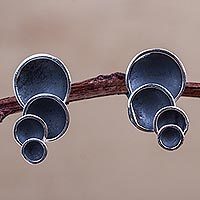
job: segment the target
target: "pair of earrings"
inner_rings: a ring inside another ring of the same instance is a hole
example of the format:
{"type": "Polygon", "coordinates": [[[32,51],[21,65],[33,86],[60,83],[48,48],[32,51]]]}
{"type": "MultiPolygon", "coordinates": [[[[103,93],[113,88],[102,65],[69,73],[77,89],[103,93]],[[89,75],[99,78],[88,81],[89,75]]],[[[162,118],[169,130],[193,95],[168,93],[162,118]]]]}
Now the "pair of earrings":
{"type": "MultiPolygon", "coordinates": [[[[64,135],[69,125],[69,113],[66,104],[65,104],[69,96],[71,85],[71,80],[69,72],[63,62],[56,57],[46,54],[37,54],[27,58],[20,64],[15,73],[13,81],[15,94],[18,101],[23,108],[23,116],[17,120],[14,126],[14,137],[16,141],[21,147],[21,153],[25,160],[33,165],[41,162],[47,157],[47,149],[46,142],[55,141],[64,135]]],[[[186,82],[186,73],[183,65],[177,56],[165,49],[150,49],[142,52],[135,56],[129,64],[126,73],[126,84],[128,91],[128,112],[129,118],[132,124],[139,129],[144,131],[156,133],[159,145],[165,149],[170,150],[174,150],[180,147],[183,142],[186,133],[188,129],[189,123],[188,119],[184,111],[177,107],[175,103],[179,98],[184,90],[186,82]]]]}
{"type": "Polygon", "coordinates": [[[176,55],[169,51],[164,49],[149,49],[138,54],[130,61],[126,74],[126,84],[128,91],[128,115],[130,120],[133,125],[141,130],[148,132],[155,132],[157,135],[158,144],[163,148],[167,150],[174,150],[179,148],[182,144],[189,125],[189,121],[187,116],[184,111],[176,106],[176,102],[184,91],[186,83],[186,73],[183,65],[179,58],[176,55]]]}

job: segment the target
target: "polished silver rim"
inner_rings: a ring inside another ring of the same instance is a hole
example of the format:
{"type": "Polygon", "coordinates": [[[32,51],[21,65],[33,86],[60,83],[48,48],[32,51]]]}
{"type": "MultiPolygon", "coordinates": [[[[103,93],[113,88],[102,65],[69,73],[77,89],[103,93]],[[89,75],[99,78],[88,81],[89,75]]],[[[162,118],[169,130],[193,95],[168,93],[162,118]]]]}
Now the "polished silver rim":
{"type": "Polygon", "coordinates": [[[162,86],[157,84],[151,83],[150,84],[146,84],[140,87],[133,92],[130,96],[128,100],[128,112],[129,118],[132,124],[138,128],[139,129],[143,131],[149,132],[153,132],[154,131],[153,129],[149,129],[140,125],[137,120],[136,115],[132,106],[132,101],[138,93],[145,89],[152,88],[158,89],[159,90],[163,92],[169,99],[172,105],[175,106],[175,102],[173,97],[169,91],[162,86]]]}
{"type": "Polygon", "coordinates": [[[46,142],[49,142],[57,140],[63,137],[66,133],[69,127],[70,121],[70,117],[68,109],[66,105],[60,98],[56,96],[51,94],[43,93],[44,94],[39,94],[34,96],[30,99],[29,100],[26,104],[23,110],[23,115],[26,115],[31,104],[35,102],[35,101],[39,99],[46,98],[51,99],[55,101],[61,106],[65,113],[66,117],[66,119],[68,119],[68,121],[66,121],[65,125],[63,129],[59,135],[53,138],[49,139],[47,137],[46,142]]]}
{"type": "Polygon", "coordinates": [[[46,158],[48,153],[47,146],[44,142],[38,139],[34,138],[30,139],[29,139],[24,143],[23,144],[21,148],[21,154],[25,161],[32,165],[38,164],[40,163],[46,158]],[[38,159],[40,160],[34,161],[29,159],[26,155],[25,153],[24,155],[24,150],[26,146],[27,145],[31,142],[33,141],[36,141],[41,144],[41,145],[43,148],[44,152],[42,158],[38,159]]]}
{"type": "Polygon", "coordinates": [[[41,53],[42,54],[35,54],[31,56],[30,56],[23,60],[17,68],[14,74],[13,81],[13,89],[17,100],[19,104],[20,104],[23,108],[25,104],[20,97],[18,90],[17,81],[20,74],[20,73],[25,66],[30,62],[34,60],[43,59],[51,60],[52,61],[58,65],[63,71],[65,74],[67,78],[67,90],[66,95],[63,101],[66,102],[71,90],[71,79],[70,74],[67,68],[63,62],[58,58],[49,54],[45,54],[41,53]]]}
{"type": "Polygon", "coordinates": [[[17,133],[17,131],[19,124],[23,121],[27,119],[31,119],[36,121],[40,123],[42,125],[44,132],[44,136],[42,140],[45,141],[48,135],[48,128],[46,124],[43,119],[42,119],[39,117],[35,115],[30,114],[26,114],[28,115],[25,115],[19,118],[14,125],[13,130],[14,135],[13,133],[14,140],[15,140],[17,144],[21,146],[22,144],[22,143],[19,139],[16,133],[17,133]]]}
{"type": "Polygon", "coordinates": [[[163,108],[162,108],[156,113],[153,124],[154,124],[154,130],[157,135],[159,131],[158,124],[157,125],[160,115],[161,115],[166,111],[170,110],[174,110],[178,112],[184,117],[186,126],[184,130],[182,130],[184,135],[185,135],[189,128],[189,119],[186,114],[183,110],[175,106],[167,106],[163,108]]]}
{"type": "Polygon", "coordinates": [[[162,127],[159,131],[157,136],[158,140],[158,144],[164,149],[170,151],[176,150],[177,149],[183,144],[185,136],[184,135],[182,130],[179,126],[171,124],[167,125],[166,125],[162,127]],[[163,131],[164,130],[170,127],[171,129],[171,127],[177,130],[181,133],[182,138],[177,145],[172,148],[167,147],[162,141],[161,139],[160,141],[160,135],[163,131]]]}
{"type": "Polygon", "coordinates": [[[152,49],[148,49],[143,51],[139,53],[134,57],[133,57],[128,65],[125,76],[125,80],[126,86],[128,90],[129,93],[135,92],[133,91],[132,90],[130,84],[130,78],[129,78],[132,66],[135,62],[139,60],[142,56],[147,55],[151,53],[158,53],[166,55],[173,59],[178,65],[181,72],[182,80],[182,82],[180,90],[178,94],[175,98],[175,101],[177,101],[182,94],[184,90],[186,83],[186,73],[185,68],[182,62],[181,61],[175,54],[168,50],[160,48],[154,48],[152,49]]]}

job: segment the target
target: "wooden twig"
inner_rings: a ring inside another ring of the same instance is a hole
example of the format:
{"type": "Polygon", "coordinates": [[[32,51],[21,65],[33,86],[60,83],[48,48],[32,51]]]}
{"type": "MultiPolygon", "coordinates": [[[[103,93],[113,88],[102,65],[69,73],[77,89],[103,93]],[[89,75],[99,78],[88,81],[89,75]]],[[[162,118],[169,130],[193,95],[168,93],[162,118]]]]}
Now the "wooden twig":
{"type": "MultiPolygon", "coordinates": [[[[96,77],[88,79],[87,80],[75,83],[72,84],[71,92],[69,97],[69,101],[67,103],[75,101],[83,100],[88,99],[105,96],[127,94],[127,90],[125,84],[125,74],[123,73],[118,72],[108,75],[100,75],[96,77]]],[[[11,114],[16,113],[22,111],[22,107],[17,102],[15,97],[13,96],[14,97],[9,97],[1,99],[0,100],[0,122],[2,122],[4,118],[11,114]]],[[[185,90],[183,94],[183,96],[192,97],[200,97],[200,83],[188,82],[187,82],[185,90]]]]}

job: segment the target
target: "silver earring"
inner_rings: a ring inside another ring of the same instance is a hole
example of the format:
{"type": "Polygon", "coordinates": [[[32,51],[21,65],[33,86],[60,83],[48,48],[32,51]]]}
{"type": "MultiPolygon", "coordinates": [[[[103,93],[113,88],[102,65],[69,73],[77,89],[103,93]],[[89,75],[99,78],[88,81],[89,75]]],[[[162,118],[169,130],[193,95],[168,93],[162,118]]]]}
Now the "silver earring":
{"type": "Polygon", "coordinates": [[[174,150],[180,147],[183,142],[183,139],[188,129],[189,121],[185,113],[180,109],[176,107],[175,103],[184,91],[186,83],[186,74],[184,66],[178,57],[170,51],[164,49],[156,48],[154,49],[150,49],[143,51],[135,56],[129,63],[126,73],[126,80],[125,80],[129,98],[128,103],[128,115],[130,120],[133,125],[141,130],[149,132],[156,132],[157,134],[158,144],[165,149],[170,150],[174,150]],[[172,142],[176,140],[180,142],[172,142]]]}
{"type": "Polygon", "coordinates": [[[56,57],[48,54],[35,54],[25,59],[18,67],[14,75],[13,82],[13,87],[16,98],[19,103],[23,108],[23,116],[14,124],[14,137],[16,141],[21,147],[21,154],[26,161],[31,164],[37,164],[42,162],[46,158],[47,152],[47,145],[44,143],[54,141],[62,137],[68,129],[70,119],[69,112],[65,103],[68,99],[71,87],[71,78],[68,69],[62,61],[56,57]]]}

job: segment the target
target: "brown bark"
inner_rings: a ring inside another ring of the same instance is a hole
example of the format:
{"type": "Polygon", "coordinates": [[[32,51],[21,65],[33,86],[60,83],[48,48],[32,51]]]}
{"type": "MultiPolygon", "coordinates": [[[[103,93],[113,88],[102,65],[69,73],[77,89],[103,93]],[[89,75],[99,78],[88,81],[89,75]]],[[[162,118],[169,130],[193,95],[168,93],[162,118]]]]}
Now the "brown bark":
{"type": "MultiPolygon", "coordinates": [[[[71,92],[70,94],[68,103],[70,102],[88,99],[105,96],[127,94],[127,90],[125,84],[125,74],[123,73],[118,72],[108,75],[100,75],[96,77],[88,79],[87,80],[75,83],[72,84],[71,92]]],[[[0,122],[2,122],[5,117],[11,114],[16,113],[22,111],[22,107],[19,105],[14,96],[10,97],[6,98],[0,99],[0,122]]],[[[200,83],[188,82],[187,82],[185,90],[183,94],[183,96],[192,97],[200,97],[200,83]]]]}

